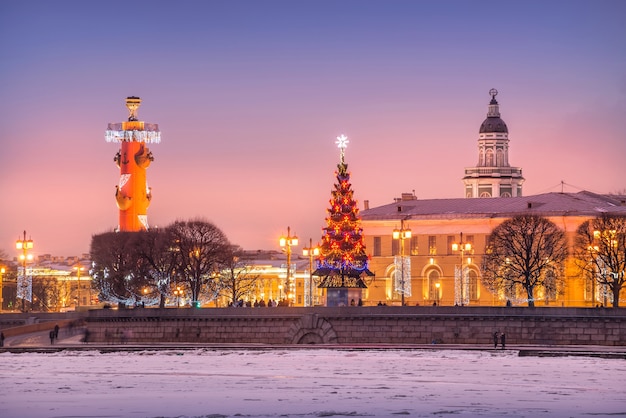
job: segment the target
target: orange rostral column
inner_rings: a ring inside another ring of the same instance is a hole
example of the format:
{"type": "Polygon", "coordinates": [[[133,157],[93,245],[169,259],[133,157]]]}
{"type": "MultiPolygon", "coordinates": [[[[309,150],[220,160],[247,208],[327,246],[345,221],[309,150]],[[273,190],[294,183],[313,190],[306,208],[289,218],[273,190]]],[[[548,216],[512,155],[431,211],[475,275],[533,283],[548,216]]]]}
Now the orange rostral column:
{"type": "Polygon", "coordinates": [[[121,142],[121,147],[114,159],[120,170],[120,176],[119,183],[116,187],[116,199],[119,210],[119,231],[125,231],[148,230],[147,211],[151,198],[151,189],[147,186],[146,175],[146,170],[154,158],[146,145],[147,143],[160,143],[160,132],[157,124],[150,124],[137,120],[137,110],[141,103],[141,99],[137,97],[127,97],[126,106],[129,110],[130,114],[127,122],[109,124],[105,136],[107,142],[121,142]]]}

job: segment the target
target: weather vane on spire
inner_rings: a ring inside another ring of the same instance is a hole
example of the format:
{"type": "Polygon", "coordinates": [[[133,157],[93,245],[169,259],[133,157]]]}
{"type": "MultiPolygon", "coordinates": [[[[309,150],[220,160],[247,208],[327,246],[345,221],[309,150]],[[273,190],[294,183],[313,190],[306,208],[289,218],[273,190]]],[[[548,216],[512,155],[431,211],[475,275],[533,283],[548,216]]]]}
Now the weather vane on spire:
{"type": "Polygon", "coordinates": [[[347,148],[347,145],[349,141],[347,136],[343,135],[336,137],[337,141],[335,142],[338,146],[340,148],[341,164],[344,164],[345,149],[347,148]]]}

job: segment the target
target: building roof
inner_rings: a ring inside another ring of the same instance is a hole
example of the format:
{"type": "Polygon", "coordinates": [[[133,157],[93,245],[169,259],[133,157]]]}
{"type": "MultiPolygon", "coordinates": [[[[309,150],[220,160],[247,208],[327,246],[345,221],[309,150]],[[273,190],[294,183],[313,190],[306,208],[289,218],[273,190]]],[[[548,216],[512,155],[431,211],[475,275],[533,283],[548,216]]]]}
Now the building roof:
{"type": "Polygon", "coordinates": [[[482,123],[479,130],[479,133],[508,133],[508,128],[505,122],[499,117],[487,117],[482,123]]]}
{"type": "Polygon", "coordinates": [[[416,199],[408,200],[399,199],[393,203],[361,211],[360,214],[363,221],[377,220],[445,218],[490,218],[511,217],[516,215],[532,213],[542,216],[596,216],[602,213],[609,213],[626,215],[626,196],[608,195],[602,195],[584,191],[576,193],[548,193],[523,197],[471,198],[438,199],[420,200],[416,199]]]}

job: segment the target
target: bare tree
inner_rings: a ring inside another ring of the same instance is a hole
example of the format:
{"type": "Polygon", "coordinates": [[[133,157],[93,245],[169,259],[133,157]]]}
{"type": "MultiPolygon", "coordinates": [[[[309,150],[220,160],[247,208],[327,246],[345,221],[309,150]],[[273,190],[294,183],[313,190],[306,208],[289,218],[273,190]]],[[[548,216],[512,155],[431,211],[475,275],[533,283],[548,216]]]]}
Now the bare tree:
{"type": "Polygon", "coordinates": [[[140,285],[136,279],[139,275],[137,269],[138,265],[133,243],[134,232],[110,232],[92,236],[90,255],[93,265],[90,274],[92,278],[92,286],[99,294],[100,300],[126,304],[133,303],[141,292],[140,285]]]}
{"type": "Polygon", "coordinates": [[[167,227],[172,236],[174,246],[179,255],[179,272],[182,282],[191,294],[192,306],[200,306],[200,295],[205,295],[209,300],[216,297],[220,289],[217,274],[224,263],[230,246],[228,239],[223,232],[212,223],[202,220],[192,220],[190,221],[178,221],[167,227]]]}
{"type": "Polygon", "coordinates": [[[580,225],[576,234],[574,247],[576,263],[581,270],[591,282],[593,298],[598,298],[604,299],[603,295],[610,293],[612,297],[612,307],[619,307],[620,293],[625,286],[626,282],[625,272],[626,268],[626,216],[618,215],[603,214],[598,217],[587,221],[580,225]]]}
{"type": "Polygon", "coordinates": [[[220,272],[220,295],[225,297],[234,303],[242,299],[247,295],[254,291],[260,276],[259,274],[255,274],[253,266],[250,264],[250,260],[246,258],[243,250],[239,247],[232,247],[227,254],[223,265],[220,272]]]}
{"type": "Polygon", "coordinates": [[[515,292],[519,288],[524,290],[530,308],[535,304],[535,291],[537,287],[543,287],[546,292],[553,293],[559,285],[562,279],[564,263],[568,255],[567,244],[564,232],[548,219],[534,215],[519,215],[502,223],[494,229],[487,239],[486,253],[483,259],[482,268],[482,275],[484,284],[493,291],[503,291],[515,292]]]}
{"type": "Polygon", "coordinates": [[[149,231],[137,233],[136,240],[136,254],[143,260],[146,267],[145,275],[149,278],[150,295],[157,294],[159,301],[159,307],[164,308],[165,306],[166,297],[170,294],[172,280],[178,268],[180,262],[178,249],[175,244],[171,230],[167,229],[154,229],[149,231]]]}
{"type": "Polygon", "coordinates": [[[57,278],[53,277],[38,276],[33,277],[32,290],[33,296],[32,309],[47,312],[56,311],[60,303],[60,290],[58,284],[57,278]]]}

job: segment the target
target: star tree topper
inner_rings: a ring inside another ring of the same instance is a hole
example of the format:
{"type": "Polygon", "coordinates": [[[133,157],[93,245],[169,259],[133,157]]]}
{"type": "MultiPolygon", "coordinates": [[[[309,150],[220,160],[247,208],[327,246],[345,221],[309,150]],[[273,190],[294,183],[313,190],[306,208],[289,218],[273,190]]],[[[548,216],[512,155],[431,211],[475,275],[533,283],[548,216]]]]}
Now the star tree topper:
{"type": "Polygon", "coordinates": [[[343,135],[337,137],[336,139],[337,139],[336,143],[340,149],[341,151],[341,155],[340,153],[341,159],[341,164],[344,164],[345,149],[347,148],[347,145],[349,141],[347,136],[343,135]]]}

